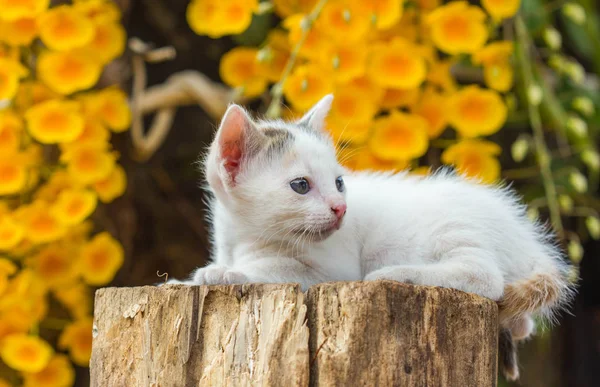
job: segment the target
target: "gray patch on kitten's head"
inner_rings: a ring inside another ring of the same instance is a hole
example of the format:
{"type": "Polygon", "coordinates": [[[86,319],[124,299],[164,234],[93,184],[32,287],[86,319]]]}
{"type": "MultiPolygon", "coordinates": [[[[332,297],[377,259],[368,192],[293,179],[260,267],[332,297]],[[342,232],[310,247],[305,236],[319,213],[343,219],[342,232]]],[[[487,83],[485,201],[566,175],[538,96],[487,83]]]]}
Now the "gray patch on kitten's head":
{"type": "Polygon", "coordinates": [[[266,156],[270,158],[276,155],[279,155],[285,152],[291,148],[294,141],[294,136],[288,129],[284,128],[276,128],[268,127],[261,130],[261,134],[262,132],[266,138],[266,143],[265,147],[266,151],[266,156]]]}

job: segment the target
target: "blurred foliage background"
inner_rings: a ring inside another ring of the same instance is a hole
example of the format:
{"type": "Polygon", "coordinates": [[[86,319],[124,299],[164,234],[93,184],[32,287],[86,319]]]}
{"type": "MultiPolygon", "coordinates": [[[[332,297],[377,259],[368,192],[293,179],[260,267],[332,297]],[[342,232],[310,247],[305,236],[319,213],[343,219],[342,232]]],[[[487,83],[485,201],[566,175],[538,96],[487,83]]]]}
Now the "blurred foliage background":
{"type": "Polygon", "coordinates": [[[405,170],[424,175],[445,164],[487,183],[512,184],[527,200],[530,217],[551,224],[573,265],[573,280],[579,282],[579,292],[571,313],[561,317],[560,325],[521,345],[522,386],[594,386],[600,384],[600,245],[600,157],[598,153],[600,122],[600,16],[596,1],[487,0],[475,1],[405,0],[73,0],[0,0],[0,359],[0,385],[59,386],[88,385],[87,363],[91,346],[91,310],[93,290],[100,285],[131,286],[154,284],[170,277],[182,278],[209,258],[205,205],[195,161],[211,140],[217,121],[229,102],[236,100],[262,116],[293,119],[328,92],[336,96],[328,124],[345,166],[357,170],[405,170]]]}

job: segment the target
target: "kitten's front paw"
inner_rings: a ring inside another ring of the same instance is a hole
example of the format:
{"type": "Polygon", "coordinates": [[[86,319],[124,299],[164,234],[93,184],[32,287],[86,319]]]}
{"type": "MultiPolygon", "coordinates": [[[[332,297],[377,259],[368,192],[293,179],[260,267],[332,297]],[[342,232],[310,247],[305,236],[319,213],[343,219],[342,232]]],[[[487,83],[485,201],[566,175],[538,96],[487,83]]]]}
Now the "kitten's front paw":
{"type": "Polygon", "coordinates": [[[215,266],[209,266],[197,269],[193,276],[192,282],[197,285],[208,285],[231,284],[240,284],[249,282],[248,278],[244,274],[231,270],[227,267],[214,265],[215,266]]]}

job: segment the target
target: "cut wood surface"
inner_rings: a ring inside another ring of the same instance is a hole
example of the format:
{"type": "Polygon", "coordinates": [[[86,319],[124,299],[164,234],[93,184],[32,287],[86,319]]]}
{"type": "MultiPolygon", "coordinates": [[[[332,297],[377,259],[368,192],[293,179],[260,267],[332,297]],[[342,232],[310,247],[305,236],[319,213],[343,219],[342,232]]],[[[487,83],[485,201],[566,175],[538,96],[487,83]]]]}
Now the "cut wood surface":
{"type": "Polygon", "coordinates": [[[116,288],[101,289],[96,293],[92,356],[90,364],[92,386],[317,386],[496,386],[497,306],[492,301],[456,290],[408,285],[391,281],[327,283],[315,286],[305,295],[295,284],[261,284],[218,286],[195,286],[171,285],[160,287],[116,288]]]}

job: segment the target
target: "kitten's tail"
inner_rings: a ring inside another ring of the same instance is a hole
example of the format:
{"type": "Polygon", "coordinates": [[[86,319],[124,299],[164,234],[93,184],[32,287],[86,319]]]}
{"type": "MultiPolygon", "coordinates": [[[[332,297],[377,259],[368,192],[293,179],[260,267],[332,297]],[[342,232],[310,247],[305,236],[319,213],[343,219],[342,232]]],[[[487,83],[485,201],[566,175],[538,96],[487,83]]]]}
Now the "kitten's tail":
{"type": "Polygon", "coordinates": [[[558,268],[547,272],[538,272],[527,278],[513,283],[508,284],[505,286],[503,298],[499,301],[500,315],[500,323],[519,321],[531,315],[535,316],[540,315],[553,321],[556,313],[565,307],[574,295],[574,288],[569,282],[566,273],[558,268]]]}
{"type": "Polygon", "coordinates": [[[518,379],[519,375],[517,360],[517,349],[516,342],[527,338],[533,333],[534,327],[533,316],[540,316],[553,323],[557,312],[565,308],[574,295],[574,287],[568,280],[566,269],[560,266],[544,272],[537,271],[527,278],[505,286],[503,298],[498,302],[499,308],[499,321],[500,325],[499,348],[501,366],[506,379],[512,381],[518,379]]]}

